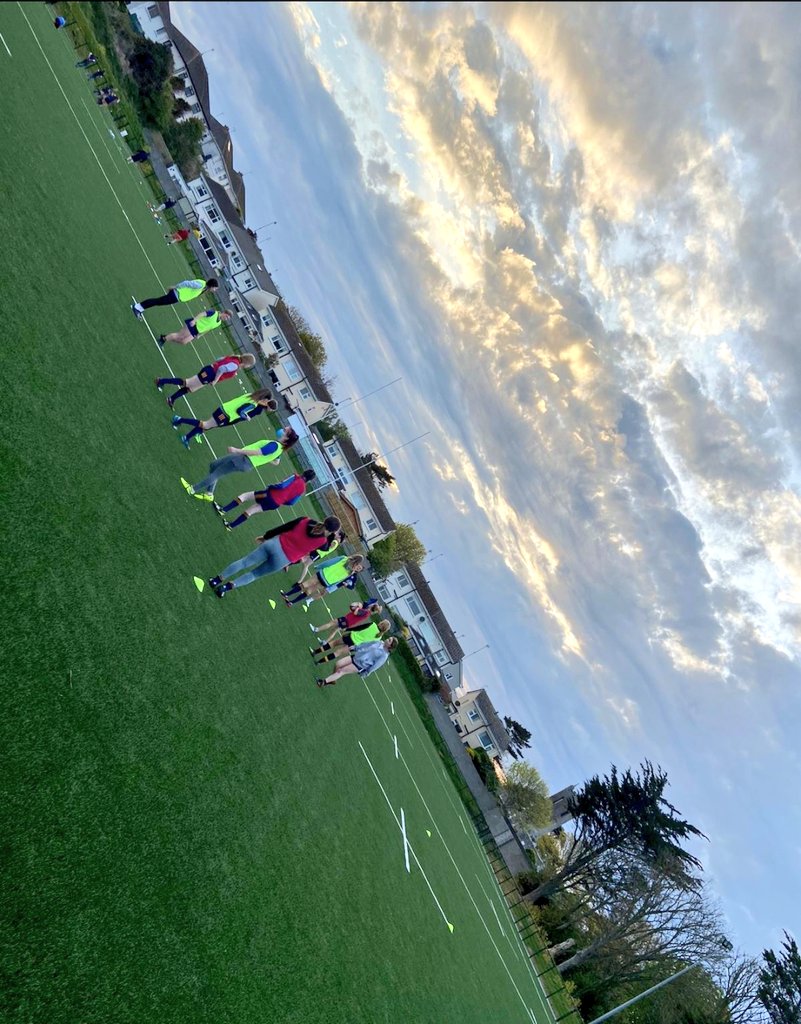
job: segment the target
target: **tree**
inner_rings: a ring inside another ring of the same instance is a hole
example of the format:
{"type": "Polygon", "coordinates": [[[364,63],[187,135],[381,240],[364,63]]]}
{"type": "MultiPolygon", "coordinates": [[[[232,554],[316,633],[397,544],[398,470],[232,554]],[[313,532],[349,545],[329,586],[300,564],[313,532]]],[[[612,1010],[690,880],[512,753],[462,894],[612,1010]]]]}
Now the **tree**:
{"type": "Polygon", "coordinates": [[[361,453],[362,463],[373,476],[375,482],[379,490],[383,490],[387,485],[391,485],[395,483],[395,478],[391,474],[386,466],[376,461],[379,456],[376,452],[361,453]]]}
{"type": "Polygon", "coordinates": [[[504,722],[510,737],[510,745],[508,751],[512,757],[516,759],[522,756],[523,749],[531,747],[529,741],[531,737],[530,731],[514,720],[506,715],[504,722]]]}
{"type": "Polygon", "coordinates": [[[316,369],[320,370],[326,363],[328,356],[323,340],[319,334],[305,331],[299,331],[298,334],[303,345],[316,369]]]}
{"type": "Polygon", "coordinates": [[[204,132],[204,124],[199,118],[190,118],[180,122],[174,122],[164,130],[164,139],[174,159],[182,170],[189,165],[199,157],[201,142],[204,132]]]}
{"type": "Polygon", "coordinates": [[[564,865],[556,875],[545,881],[526,897],[533,902],[544,901],[565,886],[590,881],[596,862],[609,851],[624,848],[636,852],[645,863],[659,866],[661,871],[672,876],[683,886],[694,887],[699,884],[691,870],[701,870],[700,862],[678,844],[689,837],[704,837],[699,830],[678,816],[678,811],[663,797],[668,781],[666,773],[645,760],[636,773],[628,769],[622,775],[614,764],[608,776],[594,776],[574,793],[569,803],[575,829],[564,865]]]}
{"type": "Polygon", "coordinates": [[[517,761],[506,773],[506,779],[501,788],[501,798],[510,815],[526,830],[535,830],[548,827],[552,820],[552,805],[545,782],[535,767],[524,761],[517,761]]]}
{"type": "Polygon", "coordinates": [[[336,439],[343,439],[350,440],[350,433],[345,423],[340,419],[338,415],[329,413],[326,417],[315,424],[324,442],[336,439]]]}
{"type": "Polygon", "coordinates": [[[130,75],[136,87],[138,109],[145,122],[160,129],[166,128],[172,120],[172,109],[174,98],[169,83],[173,70],[173,58],[170,48],[137,35],[136,41],[128,56],[130,75]]]}
{"type": "Polygon", "coordinates": [[[801,1019],[801,956],[795,939],[785,931],[785,939],[778,954],[771,949],[763,950],[763,964],[759,978],[758,997],[773,1024],[797,1024],[801,1019]]]}
{"type": "Polygon", "coordinates": [[[177,97],[173,103],[172,112],[174,117],[178,118],[191,111],[191,105],[182,97],[177,97]]]}
{"type": "Polygon", "coordinates": [[[391,534],[374,544],[370,552],[369,557],[373,573],[378,579],[383,579],[400,569],[407,563],[417,565],[423,560],[426,554],[426,549],[410,525],[399,523],[391,534]]]}

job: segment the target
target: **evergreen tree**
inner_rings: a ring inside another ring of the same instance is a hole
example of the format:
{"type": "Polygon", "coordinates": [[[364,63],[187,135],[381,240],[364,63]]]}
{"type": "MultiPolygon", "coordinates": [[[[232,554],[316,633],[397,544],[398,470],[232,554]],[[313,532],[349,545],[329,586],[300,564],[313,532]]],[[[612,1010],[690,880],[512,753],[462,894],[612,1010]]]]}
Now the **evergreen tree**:
{"type": "Polygon", "coordinates": [[[764,966],[760,973],[758,996],[768,1014],[772,1024],[799,1024],[801,1020],[801,954],[795,939],[785,931],[785,939],[778,954],[770,949],[763,951],[764,966]]]}

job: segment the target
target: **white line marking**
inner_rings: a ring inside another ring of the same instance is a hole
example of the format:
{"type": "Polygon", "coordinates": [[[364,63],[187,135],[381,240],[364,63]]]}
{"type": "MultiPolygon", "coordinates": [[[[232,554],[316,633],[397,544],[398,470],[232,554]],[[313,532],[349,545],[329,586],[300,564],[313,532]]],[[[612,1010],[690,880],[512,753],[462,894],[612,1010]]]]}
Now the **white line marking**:
{"type": "MultiPolygon", "coordinates": [[[[412,856],[426,884],[443,919],[448,927],[452,928],[445,913],[412,846],[407,842],[408,849],[412,856]]],[[[400,822],[394,810],[383,786],[362,744],[358,740],[358,744],[383,795],[393,817],[400,829],[400,822]]]]}
{"type": "Polygon", "coordinates": [[[394,746],[395,756],[397,760],[399,756],[398,744],[397,741],[397,737],[393,735],[394,746]]]}
{"type": "Polygon", "coordinates": [[[395,714],[394,704],[391,700],[390,702],[391,712],[394,717],[395,714]]]}
{"type": "Polygon", "coordinates": [[[1,32],[0,34],[0,39],[2,42],[10,58],[13,56],[1,32]]]}
{"type": "Polygon", "coordinates": [[[405,867],[408,873],[410,873],[409,851],[406,831],[405,814],[403,808],[401,808],[401,828],[403,843],[405,867]]]}

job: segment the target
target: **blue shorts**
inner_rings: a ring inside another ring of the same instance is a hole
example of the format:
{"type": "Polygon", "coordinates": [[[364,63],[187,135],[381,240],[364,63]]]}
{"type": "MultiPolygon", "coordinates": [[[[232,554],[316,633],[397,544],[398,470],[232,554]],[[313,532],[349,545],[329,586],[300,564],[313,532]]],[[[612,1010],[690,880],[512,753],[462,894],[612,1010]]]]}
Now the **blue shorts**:
{"type": "Polygon", "coordinates": [[[209,365],[206,365],[199,371],[197,375],[200,381],[204,385],[209,385],[215,380],[217,373],[213,366],[209,365]]]}
{"type": "Polygon", "coordinates": [[[257,491],[254,494],[254,500],[260,507],[263,511],[276,510],[280,507],[270,495],[269,489],[265,490],[257,491]]]}
{"type": "Polygon", "coordinates": [[[193,325],[191,323],[192,318],[188,318],[185,320],[185,324],[190,333],[193,338],[197,338],[199,335],[197,328],[193,325]]]}

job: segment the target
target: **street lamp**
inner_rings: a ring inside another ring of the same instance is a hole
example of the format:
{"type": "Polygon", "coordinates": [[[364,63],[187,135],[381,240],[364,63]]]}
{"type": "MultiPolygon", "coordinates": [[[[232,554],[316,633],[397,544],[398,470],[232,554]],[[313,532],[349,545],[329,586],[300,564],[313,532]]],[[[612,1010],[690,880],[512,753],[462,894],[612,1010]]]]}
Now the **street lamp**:
{"type": "Polygon", "coordinates": [[[258,234],[258,232],[262,230],[271,226],[277,225],[278,223],[276,220],[267,224],[261,226],[255,229],[254,228],[254,233],[258,234]]]}
{"type": "Polygon", "coordinates": [[[464,656],[462,660],[466,660],[466,658],[470,657],[482,651],[490,648],[490,644],[488,643],[483,646],[477,649],[464,656]]]}

